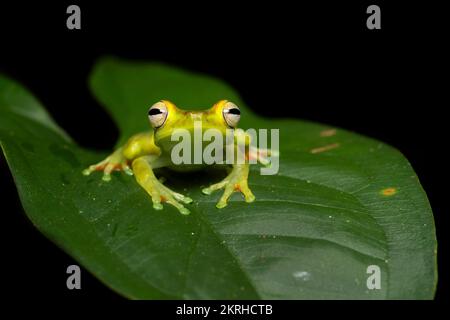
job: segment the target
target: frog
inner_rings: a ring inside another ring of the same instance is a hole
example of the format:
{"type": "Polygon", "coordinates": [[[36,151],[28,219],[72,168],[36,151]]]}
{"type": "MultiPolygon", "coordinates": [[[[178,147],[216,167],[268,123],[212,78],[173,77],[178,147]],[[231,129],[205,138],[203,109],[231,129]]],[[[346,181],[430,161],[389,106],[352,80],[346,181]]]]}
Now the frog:
{"type": "Polygon", "coordinates": [[[240,109],[233,101],[221,100],[215,103],[208,109],[200,110],[184,110],[168,100],[160,100],[152,105],[148,110],[148,119],[152,130],[138,133],[130,137],[125,144],[117,148],[114,152],[98,163],[88,166],[82,173],[87,176],[96,171],[103,171],[102,181],[110,182],[113,171],[122,171],[126,174],[133,176],[139,185],[144,189],[151,199],[155,210],[162,210],[164,202],[171,205],[184,215],[190,214],[190,210],[185,206],[193,202],[191,198],[173,190],[164,185],[164,181],[156,177],[154,170],[161,168],[167,168],[180,172],[203,170],[207,166],[225,166],[231,169],[226,177],[220,181],[202,189],[203,194],[210,195],[214,192],[223,189],[223,193],[215,206],[220,209],[227,207],[229,198],[233,193],[238,192],[242,194],[245,202],[250,203],[256,199],[248,185],[248,178],[250,169],[251,159],[255,159],[260,163],[266,165],[271,150],[253,147],[245,148],[245,161],[235,161],[231,164],[222,163],[204,164],[179,164],[172,161],[171,153],[175,144],[171,137],[176,130],[184,129],[193,134],[195,121],[200,122],[202,132],[211,128],[215,129],[225,137],[227,130],[231,130],[234,136],[231,146],[236,148],[237,137],[244,135],[243,139],[246,146],[250,145],[250,137],[241,129],[237,129],[241,114],[240,109]]]}

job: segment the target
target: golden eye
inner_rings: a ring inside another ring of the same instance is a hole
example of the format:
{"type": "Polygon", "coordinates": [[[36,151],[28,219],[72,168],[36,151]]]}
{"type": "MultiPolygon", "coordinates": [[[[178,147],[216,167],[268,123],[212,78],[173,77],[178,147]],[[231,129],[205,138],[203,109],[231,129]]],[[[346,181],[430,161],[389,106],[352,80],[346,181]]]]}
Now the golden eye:
{"type": "Polygon", "coordinates": [[[223,110],[223,116],[227,125],[233,128],[235,128],[237,125],[240,119],[240,110],[235,104],[231,102],[228,102],[224,105],[223,110]]]}
{"type": "Polygon", "coordinates": [[[164,102],[161,101],[156,103],[149,109],[148,114],[149,120],[152,127],[156,129],[160,127],[164,124],[166,120],[168,115],[168,111],[167,107],[164,103],[164,102]]]}

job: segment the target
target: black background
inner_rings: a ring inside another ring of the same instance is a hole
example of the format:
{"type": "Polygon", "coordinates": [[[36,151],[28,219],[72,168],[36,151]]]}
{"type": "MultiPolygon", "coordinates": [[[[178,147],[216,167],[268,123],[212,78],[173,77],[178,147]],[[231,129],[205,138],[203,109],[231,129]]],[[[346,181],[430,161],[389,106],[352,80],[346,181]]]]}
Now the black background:
{"type": "MultiPolygon", "coordinates": [[[[118,134],[112,121],[90,94],[86,79],[96,59],[105,54],[134,59],[157,60],[217,76],[233,85],[251,108],[267,117],[294,117],[321,122],[355,131],[391,144],[404,153],[416,171],[433,207],[437,227],[439,248],[439,283],[436,298],[441,301],[448,298],[448,276],[443,272],[450,269],[442,253],[449,250],[444,236],[448,223],[448,206],[445,202],[444,167],[448,145],[447,122],[444,95],[443,63],[445,38],[442,33],[440,14],[444,9],[428,2],[417,3],[405,2],[388,3],[380,1],[352,3],[345,1],[319,1],[311,3],[274,1],[265,3],[199,2],[181,4],[170,2],[156,4],[128,1],[118,4],[99,2],[95,5],[86,1],[31,3],[0,4],[0,71],[18,80],[33,92],[62,127],[83,147],[111,149],[118,134]],[[382,30],[366,29],[366,7],[371,4],[379,4],[382,12],[382,30]],[[66,29],[66,7],[71,4],[80,4],[82,30],[66,29]]],[[[2,238],[2,291],[15,295],[46,298],[120,298],[87,273],[83,273],[81,291],[68,291],[65,285],[67,265],[77,263],[40,234],[29,222],[23,212],[12,177],[2,156],[0,163],[2,238]]]]}

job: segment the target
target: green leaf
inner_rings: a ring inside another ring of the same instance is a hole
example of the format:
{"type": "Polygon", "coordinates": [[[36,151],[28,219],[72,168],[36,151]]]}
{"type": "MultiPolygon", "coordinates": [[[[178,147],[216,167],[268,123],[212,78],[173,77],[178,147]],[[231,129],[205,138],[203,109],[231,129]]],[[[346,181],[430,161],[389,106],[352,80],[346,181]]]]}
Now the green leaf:
{"type": "MultiPolygon", "coordinates": [[[[264,119],[252,113],[234,90],[224,83],[211,77],[152,63],[133,63],[107,58],[97,64],[89,80],[93,93],[115,120],[121,131],[119,144],[131,135],[149,128],[146,113],[150,104],[163,98],[171,100],[183,107],[208,107],[217,100],[226,98],[235,102],[242,108],[242,128],[280,128],[280,172],[274,176],[261,176],[257,165],[251,170],[249,183],[258,200],[251,204],[244,203],[238,194],[234,195],[228,207],[220,210],[214,207],[220,193],[207,196],[200,193],[201,187],[216,181],[226,173],[219,172],[176,173],[164,171],[168,186],[193,198],[190,215],[185,217],[167,204],[162,212],[153,210],[151,200],[132,177],[116,172],[110,183],[103,182],[99,172],[86,177],[81,174],[83,168],[102,159],[108,153],[87,150],[76,144],[55,123],[40,104],[21,86],[4,76],[0,76],[0,138],[3,151],[14,178],[26,214],[38,229],[112,289],[129,298],[226,299],[433,299],[437,279],[436,262],[436,243],[433,217],[426,195],[409,163],[398,151],[377,141],[343,130],[303,121],[264,119]],[[367,267],[376,264],[381,270],[381,289],[369,290],[367,267]]],[[[279,108],[298,107],[284,102],[279,108]]]]}

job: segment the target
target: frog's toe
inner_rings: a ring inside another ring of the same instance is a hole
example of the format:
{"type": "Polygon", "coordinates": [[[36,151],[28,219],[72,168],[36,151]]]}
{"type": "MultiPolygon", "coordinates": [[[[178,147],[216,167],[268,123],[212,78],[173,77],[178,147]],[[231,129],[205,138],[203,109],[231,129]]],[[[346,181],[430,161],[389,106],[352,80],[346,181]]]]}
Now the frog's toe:
{"type": "Polygon", "coordinates": [[[90,167],[87,168],[82,171],[82,173],[83,175],[88,176],[94,171],[90,169],[90,167]]]}
{"type": "Polygon", "coordinates": [[[175,199],[182,202],[186,204],[192,203],[194,201],[189,197],[185,196],[179,193],[173,192],[173,195],[175,199]]]}
{"type": "Polygon", "coordinates": [[[218,203],[216,205],[217,208],[224,208],[226,205],[227,207],[228,200],[229,198],[235,190],[234,185],[230,183],[226,184],[224,192],[218,203]]]}
{"type": "Polygon", "coordinates": [[[185,207],[179,203],[180,202],[174,201],[174,202],[169,200],[169,201],[166,202],[170,204],[173,206],[178,209],[179,212],[184,215],[188,215],[190,214],[190,210],[185,207]]]}
{"type": "Polygon", "coordinates": [[[156,210],[162,210],[163,208],[163,206],[160,202],[156,203],[154,201],[153,206],[153,208],[156,210]]]}
{"type": "Polygon", "coordinates": [[[122,163],[121,168],[122,166],[122,171],[123,171],[128,175],[132,176],[133,175],[133,171],[132,170],[129,166],[128,163],[124,162],[126,163],[122,163]]]}
{"type": "Polygon", "coordinates": [[[82,174],[86,176],[89,176],[92,172],[96,171],[104,169],[103,168],[103,167],[100,169],[100,164],[93,164],[95,165],[91,165],[87,168],[82,171],[82,174]]]}
{"type": "Polygon", "coordinates": [[[202,189],[202,193],[209,195],[213,193],[215,191],[224,188],[228,182],[228,181],[229,180],[225,179],[220,182],[212,185],[206,188],[204,188],[202,189]]]}
{"type": "Polygon", "coordinates": [[[208,188],[203,188],[202,191],[203,194],[208,195],[212,194],[213,191],[212,191],[210,187],[206,187],[208,188]]]}
{"type": "Polygon", "coordinates": [[[246,202],[249,203],[254,202],[256,198],[251,192],[251,190],[249,195],[248,193],[248,195],[244,193],[244,197],[246,202]]]}
{"type": "Polygon", "coordinates": [[[104,168],[103,170],[104,174],[109,174],[118,167],[118,165],[113,163],[108,163],[104,168]]]}
{"type": "Polygon", "coordinates": [[[216,205],[216,208],[221,209],[227,206],[228,204],[227,200],[221,201],[223,200],[219,201],[216,205]]]}
{"type": "Polygon", "coordinates": [[[248,203],[253,202],[255,199],[255,197],[250,189],[246,180],[244,180],[237,184],[236,184],[235,188],[236,190],[241,192],[244,196],[245,201],[248,203]]]}
{"type": "MultiPolygon", "coordinates": [[[[107,164],[103,170],[103,173],[102,180],[106,182],[112,181],[111,180],[111,174],[113,170],[116,170],[117,166],[113,164],[107,164]]],[[[103,169],[99,169],[99,171],[101,170],[103,169]]]]}
{"type": "Polygon", "coordinates": [[[184,215],[188,215],[190,214],[190,210],[186,208],[182,207],[184,208],[180,209],[180,213],[184,215]]]}
{"type": "Polygon", "coordinates": [[[186,215],[190,214],[190,210],[186,208],[172,196],[168,196],[170,197],[164,198],[164,202],[165,202],[175,207],[181,214],[186,215]]]}
{"type": "MultiPolygon", "coordinates": [[[[190,197],[184,196],[184,195],[174,191],[165,186],[161,183],[160,184],[160,188],[162,192],[162,194],[165,194],[166,196],[173,197],[175,200],[180,201],[186,204],[192,203],[193,201],[190,197]]],[[[160,180],[162,179],[164,178],[160,178],[160,180]]]]}

